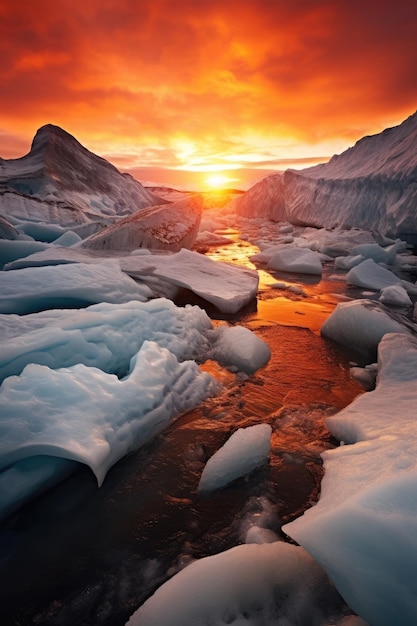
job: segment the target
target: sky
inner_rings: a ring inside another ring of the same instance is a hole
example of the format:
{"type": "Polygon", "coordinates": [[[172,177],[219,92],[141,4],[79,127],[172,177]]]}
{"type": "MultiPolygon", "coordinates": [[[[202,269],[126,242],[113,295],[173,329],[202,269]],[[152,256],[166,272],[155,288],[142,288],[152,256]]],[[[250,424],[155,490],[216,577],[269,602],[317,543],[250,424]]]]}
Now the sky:
{"type": "Polygon", "coordinates": [[[414,0],[195,0],[0,0],[0,157],[7,159],[20,157],[27,153],[37,129],[48,123],[60,126],[93,152],[109,160],[121,170],[131,172],[138,180],[178,186],[208,186],[222,183],[232,187],[245,188],[270,171],[306,167],[326,160],[351,146],[362,137],[398,124],[417,110],[417,39],[416,34],[417,8],[414,0]]]}

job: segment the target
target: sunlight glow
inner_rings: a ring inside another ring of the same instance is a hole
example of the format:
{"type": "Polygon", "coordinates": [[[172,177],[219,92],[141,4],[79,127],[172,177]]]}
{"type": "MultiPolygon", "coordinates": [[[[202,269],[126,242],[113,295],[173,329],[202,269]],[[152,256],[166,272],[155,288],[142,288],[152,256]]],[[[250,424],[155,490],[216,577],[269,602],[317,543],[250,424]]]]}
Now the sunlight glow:
{"type": "Polygon", "coordinates": [[[217,189],[222,188],[226,186],[231,183],[234,179],[229,178],[221,173],[213,173],[206,178],[205,181],[208,187],[217,189]]]}

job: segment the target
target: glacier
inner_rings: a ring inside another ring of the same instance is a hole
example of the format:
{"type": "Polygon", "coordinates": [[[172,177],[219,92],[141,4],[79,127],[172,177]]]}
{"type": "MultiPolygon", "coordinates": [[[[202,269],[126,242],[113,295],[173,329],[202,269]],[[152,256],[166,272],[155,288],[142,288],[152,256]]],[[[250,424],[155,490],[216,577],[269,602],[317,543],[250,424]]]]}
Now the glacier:
{"type": "Polygon", "coordinates": [[[417,202],[417,155],[414,147],[417,140],[417,112],[398,126],[387,129],[376,135],[362,138],[351,148],[339,155],[335,155],[326,163],[301,170],[288,170],[268,176],[253,186],[243,195],[232,200],[228,208],[243,216],[254,218],[264,217],[279,222],[289,222],[296,225],[317,227],[349,229],[356,227],[389,236],[415,239],[417,230],[417,218],[415,209],[417,202]]]}

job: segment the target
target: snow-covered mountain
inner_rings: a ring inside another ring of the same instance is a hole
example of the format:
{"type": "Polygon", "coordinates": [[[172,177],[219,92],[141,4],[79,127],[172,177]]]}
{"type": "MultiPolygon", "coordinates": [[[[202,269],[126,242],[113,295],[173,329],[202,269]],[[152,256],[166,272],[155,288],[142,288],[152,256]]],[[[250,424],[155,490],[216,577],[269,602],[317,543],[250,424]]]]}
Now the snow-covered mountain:
{"type": "Polygon", "coordinates": [[[343,228],[358,227],[379,232],[386,235],[404,237],[417,234],[417,112],[396,127],[387,129],[379,134],[362,138],[355,145],[339,155],[333,156],[329,162],[299,171],[291,170],[271,175],[256,184],[242,196],[232,201],[229,206],[245,217],[267,217],[275,221],[288,221],[294,224],[330,228],[339,227],[343,228]]]}
{"type": "Polygon", "coordinates": [[[91,222],[112,223],[116,217],[129,215],[145,207],[164,204],[166,200],[162,199],[146,189],[130,175],[121,173],[109,162],[86,149],[71,135],[59,127],[49,124],[40,128],[35,135],[30,152],[21,158],[8,160],[0,159],[0,212],[10,219],[38,221],[70,227],[91,222]]]}

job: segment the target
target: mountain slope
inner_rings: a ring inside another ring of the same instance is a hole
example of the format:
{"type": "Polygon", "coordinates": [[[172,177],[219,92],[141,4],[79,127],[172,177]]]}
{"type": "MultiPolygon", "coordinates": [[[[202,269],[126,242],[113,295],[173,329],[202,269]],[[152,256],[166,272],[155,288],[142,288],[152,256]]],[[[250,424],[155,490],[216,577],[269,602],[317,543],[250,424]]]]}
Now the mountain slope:
{"type": "Polygon", "coordinates": [[[83,146],[71,135],[59,127],[49,124],[40,128],[35,135],[29,154],[18,159],[4,160],[0,158],[0,212],[18,219],[41,221],[69,226],[92,221],[112,222],[116,217],[129,215],[138,210],[149,206],[162,204],[166,202],[146,189],[130,175],[121,173],[109,162],[91,152],[83,146]]]}
{"type": "Polygon", "coordinates": [[[299,171],[291,170],[271,175],[258,183],[241,197],[234,200],[229,207],[248,217],[266,217],[275,221],[289,221],[295,224],[332,228],[337,227],[347,228],[356,227],[372,230],[391,236],[405,236],[417,234],[417,112],[397,127],[388,129],[377,135],[362,138],[353,146],[340,155],[333,156],[329,162],[299,171]]]}

